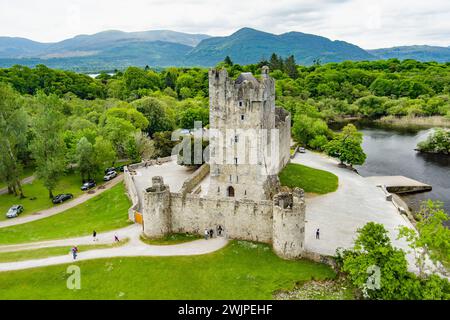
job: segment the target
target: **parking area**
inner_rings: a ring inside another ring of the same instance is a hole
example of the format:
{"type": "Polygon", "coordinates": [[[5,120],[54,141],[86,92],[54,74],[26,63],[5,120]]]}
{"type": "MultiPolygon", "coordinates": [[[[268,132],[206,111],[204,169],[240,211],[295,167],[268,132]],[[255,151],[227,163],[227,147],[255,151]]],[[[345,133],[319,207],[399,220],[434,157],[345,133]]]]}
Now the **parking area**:
{"type": "Polygon", "coordinates": [[[160,165],[154,165],[146,167],[141,167],[136,169],[136,175],[133,176],[140,203],[142,203],[143,196],[145,189],[151,186],[152,182],[152,177],[157,176],[162,176],[165,184],[169,186],[171,192],[177,192],[182,188],[184,181],[196,170],[188,167],[178,165],[175,161],[170,161],[172,162],[167,162],[160,165]]]}

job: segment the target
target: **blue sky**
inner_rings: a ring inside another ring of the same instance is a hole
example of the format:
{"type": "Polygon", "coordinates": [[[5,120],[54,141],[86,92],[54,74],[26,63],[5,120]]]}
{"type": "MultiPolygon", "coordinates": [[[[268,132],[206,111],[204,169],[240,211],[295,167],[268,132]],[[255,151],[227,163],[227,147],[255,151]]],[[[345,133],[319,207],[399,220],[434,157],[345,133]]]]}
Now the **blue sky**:
{"type": "Polygon", "coordinates": [[[250,27],[277,34],[290,31],[298,31],[325,36],[334,40],[344,40],[368,49],[401,45],[422,44],[450,46],[450,0],[444,0],[316,0],[207,0],[94,0],[38,0],[0,0],[0,36],[18,36],[44,42],[52,42],[62,40],[80,34],[89,34],[112,29],[127,31],[138,31],[156,29],[168,29],[177,31],[215,35],[228,35],[242,27],[250,27]]]}

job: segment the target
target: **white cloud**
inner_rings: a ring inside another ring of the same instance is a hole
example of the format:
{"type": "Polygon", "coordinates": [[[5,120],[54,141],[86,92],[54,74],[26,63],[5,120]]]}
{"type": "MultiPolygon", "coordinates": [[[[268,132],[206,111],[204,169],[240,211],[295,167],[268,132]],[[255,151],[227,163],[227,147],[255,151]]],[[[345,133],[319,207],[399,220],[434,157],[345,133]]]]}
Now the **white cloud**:
{"type": "Polygon", "coordinates": [[[55,0],[0,0],[0,36],[20,36],[39,41],[50,42],[57,41],[80,34],[89,34],[110,29],[130,31],[157,29],[169,29],[179,31],[217,35],[227,35],[242,27],[253,27],[267,32],[280,33],[291,31],[298,31],[320,35],[353,43],[365,48],[373,48],[411,44],[450,45],[450,0],[380,0],[376,1],[364,0],[231,0],[173,0],[169,1],[157,0],[98,0],[94,1],[84,0],[59,1],[55,0]]]}

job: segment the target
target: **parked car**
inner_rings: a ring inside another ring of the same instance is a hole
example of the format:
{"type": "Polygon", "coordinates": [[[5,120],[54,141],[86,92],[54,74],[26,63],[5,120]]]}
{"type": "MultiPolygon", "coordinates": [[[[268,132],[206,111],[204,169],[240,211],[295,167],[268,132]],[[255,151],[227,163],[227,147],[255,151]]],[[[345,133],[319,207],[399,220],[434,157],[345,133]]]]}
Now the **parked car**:
{"type": "Polygon", "coordinates": [[[124,167],[126,166],[122,165],[115,168],[116,173],[117,172],[124,172],[124,167]]]}
{"type": "Polygon", "coordinates": [[[9,218],[14,218],[18,216],[18,215],[24,211],[24,207],[21,205],[13,205],[8,211],[6,214],[6,217],[9,218]]]}
{"type": "Polygon", "coordinates": [[[306,153],[306,149],[304,147],[300,147],[298,150],[299,153],[306,153]]]}
{"type": "Polygon", "coordinates": [[[111,171],[107,173],[104,177],[104,181],[109,181],[116,177],[117,177],[117,172],[115,171],[111,171]]]}
{"type": "Polygon", "coordinates": [[[73,195],[68,193],[69,194],[60,194],[54,197],[52,201],[54,205],[55,204],[61,203],[68,200],[69,200],[73,198],[73,195]]]}
{"type": "Polygon", "coordinates": [[[81,188],[82,191],[86,191],[95,187],[96,186],[96,182],[92,180],[89,181],[84,183],[81,188]]]}
{"type": "Polygon", "coordinates": [[[105,169],[105,175],[109,173],[109,172],[116,171],[116,168],[112,167],[105,169]]]}

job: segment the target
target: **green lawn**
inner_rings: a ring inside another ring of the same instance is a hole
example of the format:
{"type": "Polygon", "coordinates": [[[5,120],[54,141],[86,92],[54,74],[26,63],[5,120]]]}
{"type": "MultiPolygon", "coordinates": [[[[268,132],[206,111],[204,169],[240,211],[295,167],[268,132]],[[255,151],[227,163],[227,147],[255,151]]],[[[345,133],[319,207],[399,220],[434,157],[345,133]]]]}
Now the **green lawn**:
{"type": "Polygon", "coordinates": [[[289,163],[279,174],[281,185],[286,186],[291,188],[298,187],[309,193],[324,194],[336,191],[338,187],[338,177],[335,175],[329,172],[312,168],[298,164],[289,163]]]}
{"type": "MultiPolygon", "coordinates": [[[[28,260],[36,259],[40,259],[55,256],[59,256],[67,254],[71,254],[71,247],[67,246],[59,247],[44,248],[31,250],[27,250],[11,252],[0,252],[0,263],[9,262],[28,260]]],[[[85,245],[77,246],[79,252],[83,252],[91,250],[100,249],[104,249],[111,248],[123,245],[128,242],[128,239],[122,241],[118,243],[98,245],[85,245]]]]}
{"type": "Polygon", "coordinates": [[[157,238],[146,238],[142,236],[141,237],[141,241],[142,241],[147,244],[152,245],[170,245],[188,242],[191,241],[201,239],[202,237],[198,235],[190,234],[171,234],[167,235],[163,236],[165,237],[157,238]]]}
{"type": "MultiPolygon", "coordinates": [[[[6,220],[6,213],[12,205],[19,204],[24,205],[24,212],[20,215],[23,216],[40,211],[54,206],[51,200],[48,196],[48,191],[39,179],[30,184],[24,184],[23,187],[25,199],[20,199],[13,195],[8,194],[0,195],[0,220],[6,220]]],[[[71,173],[62,177],[53,193],[56,195],[60,193],[72,193],[76,197],[82,194],[81,188],[82,182],[79,173],[71,173]]],[[[103,176],[99,175],[96,180],[99,185],[103,182],[103,176]]]]}
{"type": "Polygon", "coordinates": [[[292,289],[296,283],[313,279],[318,280],[333,279],[337,276],[329,266],[305,260],[291,261],[283,260],[276,256],[268,245],[256,244],[240,241],[233,241],[225,248],[209,255],[185,257],[146,257],[103,259],[75,262],[81,269],[81,290],[75,291],[66,288],[67,274],[67,265],[53,266],[35,269],[0,273],[0,299],[272,299],[275,291],[283,289],[292,289]]]}
{"type": "Polygon", "coordinates": [[[98,233],[124,227],[129,223],[127,212],[131,204],[125,193],[124,185],[121,183],[78,206],[56,215],[47,218],[24,224],[0,229],[0,245],[13,244],[49,240],[83,236],[88,235],[95,229],[98,233]]]}

